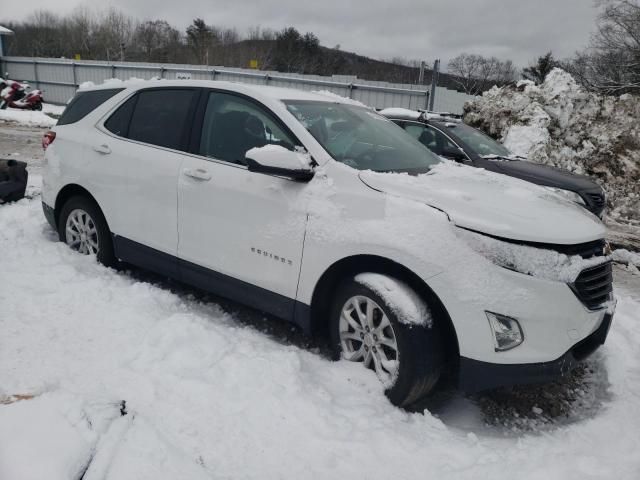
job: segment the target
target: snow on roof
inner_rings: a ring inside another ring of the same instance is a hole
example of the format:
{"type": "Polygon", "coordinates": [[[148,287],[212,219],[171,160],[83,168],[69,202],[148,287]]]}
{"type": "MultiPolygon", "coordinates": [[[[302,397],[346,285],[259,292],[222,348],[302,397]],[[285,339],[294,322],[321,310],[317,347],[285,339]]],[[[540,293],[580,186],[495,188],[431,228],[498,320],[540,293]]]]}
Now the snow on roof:
{"type": "Polygon", "coordinates": [[[105,80],[102,84],[95,84],[91,82],[84,82],[79,86],[79,90],[93,90],[113,88],[139,88],[151,86],[164,86],[168,87],[175,86],[213,87],[270,98],[276,100],[302,100],[364,105],[356,101],[327,91],[313,92],[287,88],[222,81],[204,80],[179,80],[157,79],[146,80],[133,77],[125,81],[113,78],[105,80]]]}
{"type": "Polygon", "coordinates": [[[13,35],[14,33],[13,31],[7,28],[0,25],[0,35],[13,35]]]}
{"type": "Polygon", "coordinates": [[[388,118],[404,119],[413,120],[418,120],[421,116],[423,112],[402,108],[386,108],[378,112],[378,113],[388,118]]]}

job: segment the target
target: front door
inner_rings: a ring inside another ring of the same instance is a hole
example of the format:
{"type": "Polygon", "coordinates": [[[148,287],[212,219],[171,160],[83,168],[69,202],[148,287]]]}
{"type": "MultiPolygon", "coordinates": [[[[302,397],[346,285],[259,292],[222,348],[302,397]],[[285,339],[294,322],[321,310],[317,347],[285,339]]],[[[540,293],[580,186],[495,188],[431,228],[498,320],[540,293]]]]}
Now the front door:
{"type": "Polygon", "coordinates": [[[298,282],[307,216],[304,194],[307,184],[280,177],[251,172],[245,166],[245,153],[252,148],[275,144],[292,150],[299,143],[283,124],[263,106],[245,97],[226,92],[212,91],[207,96],[199,143],[193,155],[186,157],[181,168],[178,190],[179,239],[178,250],[183,278],[187,281],[285,318],[291,318],[298,282]]]}

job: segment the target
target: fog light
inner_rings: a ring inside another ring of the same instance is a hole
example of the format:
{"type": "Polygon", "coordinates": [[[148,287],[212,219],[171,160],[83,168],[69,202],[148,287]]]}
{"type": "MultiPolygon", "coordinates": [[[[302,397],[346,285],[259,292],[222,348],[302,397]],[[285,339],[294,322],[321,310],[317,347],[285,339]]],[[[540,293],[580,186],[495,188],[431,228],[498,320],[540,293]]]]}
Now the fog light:
{"type": "Polygon", "coordinates": [[[506,351],[514,348],[521,344],[524,340],[524,336],[520,325],[517,320],[500,314],[489,312],[485,312],[492,330],[494,338],[495,351],[506,351]]]}

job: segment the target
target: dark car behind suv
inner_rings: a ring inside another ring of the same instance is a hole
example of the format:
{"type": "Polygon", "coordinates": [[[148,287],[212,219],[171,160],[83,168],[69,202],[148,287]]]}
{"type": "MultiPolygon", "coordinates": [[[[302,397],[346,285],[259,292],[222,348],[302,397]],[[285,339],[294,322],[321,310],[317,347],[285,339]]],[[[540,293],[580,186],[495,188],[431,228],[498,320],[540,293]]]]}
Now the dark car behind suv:
{"type": "Polygon", "coordinates": [[[590,178],[553,167],[527,161],[526,158],[516,156],[501,144],[480,131],[462,123],[459,117],[450,115],[391,108],[379,112],[399,125],[439,156],[462,163],[525,180],[552,189],[567,198],[583,206],[602,219],[604,214],[606,202],[604,190],[590,178]]]}

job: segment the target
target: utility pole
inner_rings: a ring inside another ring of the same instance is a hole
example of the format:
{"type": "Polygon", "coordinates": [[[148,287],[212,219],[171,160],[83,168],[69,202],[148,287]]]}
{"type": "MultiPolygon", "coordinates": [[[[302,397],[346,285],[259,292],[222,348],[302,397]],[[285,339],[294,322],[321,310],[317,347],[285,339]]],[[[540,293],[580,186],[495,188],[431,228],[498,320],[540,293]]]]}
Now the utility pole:
{"type": "Polygon", "coordinates": [[[420,67],[419,74],[418,84],[421,85],[424,83],[424,74],[426,63],[425,61],[421,61],[420,67]]]}
{"type": "Polygon", "coordinates": [[[435,59],[434,65],[432,73],[431,86],[431,91],[429,101],[429,112],[434,110],[435,99],[436,93],[436,88],[438,81],[440,65],[440,59],[435,59]]]}

